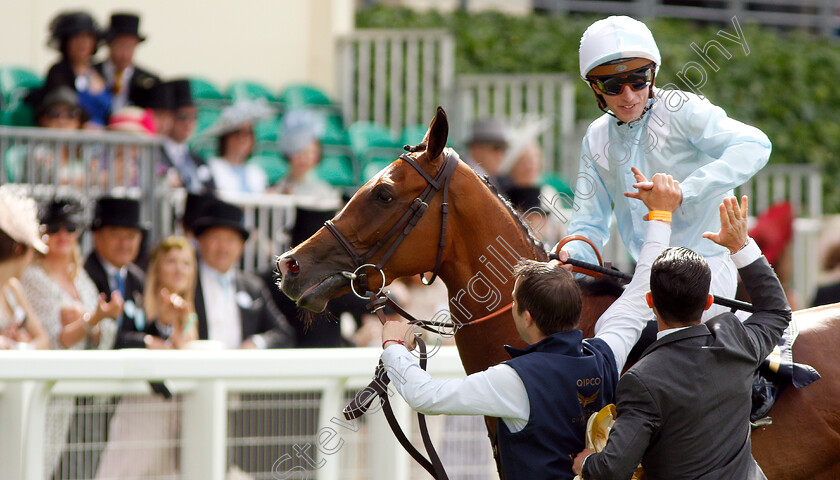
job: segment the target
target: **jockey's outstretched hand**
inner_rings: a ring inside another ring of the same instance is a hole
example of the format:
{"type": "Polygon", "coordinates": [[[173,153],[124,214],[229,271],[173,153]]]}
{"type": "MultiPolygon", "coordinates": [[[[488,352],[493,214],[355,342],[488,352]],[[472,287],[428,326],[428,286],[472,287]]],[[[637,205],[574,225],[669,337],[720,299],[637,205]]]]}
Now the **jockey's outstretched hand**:
{"type": "Polygon", "coordinates": [[[725,197],[719,207],[720,214],[721,228],[718,233],[708,232],[703,233],[703,237],[729,249],[731,253],[735,253],[746,245],[748,238],[747,220],[748,214],[748,198],[745,194],[741,199],[740,207],[736,197],[725,197]]]}
{"type": "Polygon", "coordinates": [[[624,192],[625,196],[643,201],[649,210],[656,210],[674,212],[678,209],[682,201],[682,194],[679,182],[670,175],[659,173],[654,175],[650,182],[646,178],[635,166],[632,170],[638,182],[632,186],[638,190],[635,192],[624,192]]]}
{"type": "Polygon", "coordinates": [[[418,327],[401,320],[393,320],[384,322],[382,330],[382,335],[383,349],[395,343],[404,342],[405,347],[409,350],[413,350],[416,346],[415,333],[418,327]]]}

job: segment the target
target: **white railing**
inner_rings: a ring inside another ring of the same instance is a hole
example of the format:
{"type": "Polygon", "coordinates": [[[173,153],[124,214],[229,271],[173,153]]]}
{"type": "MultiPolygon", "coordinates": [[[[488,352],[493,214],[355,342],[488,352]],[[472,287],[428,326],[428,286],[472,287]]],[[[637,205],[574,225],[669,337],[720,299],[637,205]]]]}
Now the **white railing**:
{"type": "MultiPolygon", "coordinates": [[[[245,472],[252,478],[374,479],[391,480],[425,478],[395,440],[381,412],[367,414],[360,423],[346,422],[340,413],[348,397],[370,382],[381,349],[360,348],[354,349],[310,349],[259,351],[156,351],[134,350],[110,351],[0,351],[0,466],[0,479],[49,480],[44,464],[45,425],[51,399],[70,396],[93,396],[106,399],[114,395],[125,395],[117,410],[124,404],[143,404],[136,395],[149,393],[148,381],[163,381],[176,397],[181,436],[173,445],[180,445],[179,474],[154,479],[170,478],[224,480],[236,451],[252,452],[252,464],[272,465],[269,470],[245,472]],[[265,458],[265,451],[297,453],[297,457],[265,458]],[[255,432],[274,429],[273,438],[259,437],[255,432]],[[273,450],[258,449],[267,444],[283,445],[273,450]]],[[[489,459],[490,450],[481,417],[453,417],[472,426],[454,432],[450,417],[431,420],[441,449],[463,448],[466,443],[481,445],[478,456],[471,460],[441,453],[447,468],[490,476],[496,470],[489,459]]],[[[430,373],[439,378],[464,376],[455,347],[442,347],[429,362],[430,373]]],[[[391,396],[398,417],[411,435],[417,431],[408,407],[397,394],[391,396]]],[[[134,413],[152,416],[151,409],[139,410],[134,413]]],[[[164,402],[158,398],[149,398],[149,403],[164,402]]]]}
{"type": "Polygon", "coordinates": [[[578,163],[578,158],[573,158],[580,140],[574,137],[575,115],[575,95],[576,79],[564,74],[487,74],[483,75],[460,75],[457,79],[457,123],[453,140],[463,143],[470,132],[470,126],[475,119],[490,117],[506,118],[514,125],[525,120],[545,120],[550,122],[548,128],[537,137],[546,160],[545,171],[564,174],[570,179],[578,163]]]}
{"type": "Polygon", "coordinates": [[[389,127],[397,136],[404,127],[428,123],[434,114],[437,105],[448,105],[452,91],[455,72],[454,61],[455,49],[454,36],[447,30],[358,30],[339,40],[339,85],[345,124],[350,124],[357,121],[370,121],[389,127]]]}

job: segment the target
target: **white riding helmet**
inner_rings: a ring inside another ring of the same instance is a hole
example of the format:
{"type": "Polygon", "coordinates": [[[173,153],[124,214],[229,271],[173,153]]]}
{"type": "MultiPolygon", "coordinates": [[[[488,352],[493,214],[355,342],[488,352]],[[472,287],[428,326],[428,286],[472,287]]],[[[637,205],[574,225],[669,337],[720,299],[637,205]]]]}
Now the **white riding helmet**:
{"type": "Polygon", "coordinates": [[[657,70],[661,62],[661,56],[652,34],[644,23],[626,16],[611,16],[594,23],[588,27],[581,38],[579,56],[580,75],[586,82],[586,76],[589,71],[604,63],[625,58],[641,57],[650,60],[656,64],[657,70]]]}

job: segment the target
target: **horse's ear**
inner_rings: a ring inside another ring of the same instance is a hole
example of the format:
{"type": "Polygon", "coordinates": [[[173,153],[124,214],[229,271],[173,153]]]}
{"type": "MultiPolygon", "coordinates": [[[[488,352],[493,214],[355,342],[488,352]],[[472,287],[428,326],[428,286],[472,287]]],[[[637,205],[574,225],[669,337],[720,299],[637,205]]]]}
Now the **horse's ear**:
{"type": "Polygon", "coordinates": [[[448,119],[446,114],[442,107],[438,106],[435,117],[431,122],[429,129],[423,142],[426,144],[426,152],[428,160],[433,161],[441,155],[446,145],[448,137],[449,129],[448,119]]]}

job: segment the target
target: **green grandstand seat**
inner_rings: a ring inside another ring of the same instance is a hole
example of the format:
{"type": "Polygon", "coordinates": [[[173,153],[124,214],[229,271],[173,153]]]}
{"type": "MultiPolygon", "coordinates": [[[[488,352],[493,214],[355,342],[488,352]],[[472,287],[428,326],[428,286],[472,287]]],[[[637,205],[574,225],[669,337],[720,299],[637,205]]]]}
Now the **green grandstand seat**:
{"type": "Polygon", "coordinates": [[[278,137],[278,132],[281,120],[280,117],[274,117],[258,121],[254,126],[255,138],[257,142],[276,142],[278,137]]]}
{"type": "Polygon", "coordinates": [[[264,98],[270,102],[275,102],[277,100],[273,93],[265,86],[257,82],[248,80],[239,80],[231,83],[231,84],[228,90],[228,95],[234,103],[235,101],[246,99],[251,99],[264,98]]]}
{"type": "Polygon", "coordinates": [[[221,114],[221,109],[213,107],[202,106],[198,108],[197,115],[195,136],[198,136],[202,132],[215,123],[219,118],[221,114]]]}
{"type": "Polygon", "coordinates": [[[344,187],[354,186],[356,183],[352,159],[346,156],[324,156],[316,168],[316,174],[324,180],[335,186],[344,187]]]}
{"type": "Polygon", "coordinates": [[[0,124],[11,126],[20,126],[24,127],[36,125],[35,121],[33,108],[21,98],[16,99],[5,108],[0,116],[0,124]]]}
{"type": "Polygon", "coordinates": [[[333,103],[327,94],[315,86],[304,84],[295,84],[285,87],[277,99],[285,104],[287,110],[292,109],[310,106],[332,106],[333,103]]]}
{"type": "MultiPolygon", "coordinates": [[[[12,97],[19,88],[28,91],[36,88],[40,88],[43,83],[43,79],[37,74],[23,67],[16,67],[9,66],[5,67],[0,67],[0,94],[2,97],[1,103],[11,103],[13,99],[12,97]]],[[[21,97],[24,95],[16,95],[21,97]]]]}
{"type": "Polygon", "coordinates": [[[190,89],[193,99],[200,103],[203,100],[218,101],[229,100],[226,96],[222,94],[220,90],[208,80],[196,77],[194,77],[189,79],[190,85],[190,89]]]}
{"type": "Polygon", "coordinates": [[[322,139],[322,144],[337,145],[349,145],[350,143],[347,131],[344,127],[343,119],[340,115],[334,114],[327,117],[326,122],[324,135],[322,139]]]}
{"type": "Polygon", "coordinates": [[[288,162],[283,159],[279,154],[274,154],[264,153],[259,155],[251,157],[248,161],[249,163],[256,164],[264,170],[268,178],[268,184],[273,185],[287,174],[289,169],[288,162]]]}
{"type": "Polygon", "coordinates": [[[408,126],[403,128],[401,136],[401,143],[404,145],[416,145],[422,142],[428,129],[427,125],[418,124],[420,125],[408,126]]]}
{"type": "Polygon", "coordinates": [[[383,126],[368,122],[357,122],[349,127],[348,132],[351,148],[355,156],[359,159],[362,176],[361,180],[365,181],[382,168],[397,159],[403,151],[400,142],[392,136],[390,130],[383,126]]]}
{"type": "Polygon", "coordinates": [[[543,175],[543,183],[548,185],[554,188],[559,193],[567,195],[571,198],[575,197],[569,181],[564,177],[558,174],[552,173],[547,173],[543,175]]]}

